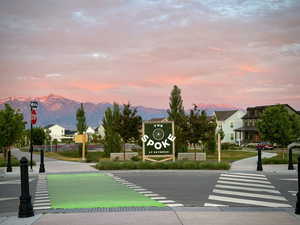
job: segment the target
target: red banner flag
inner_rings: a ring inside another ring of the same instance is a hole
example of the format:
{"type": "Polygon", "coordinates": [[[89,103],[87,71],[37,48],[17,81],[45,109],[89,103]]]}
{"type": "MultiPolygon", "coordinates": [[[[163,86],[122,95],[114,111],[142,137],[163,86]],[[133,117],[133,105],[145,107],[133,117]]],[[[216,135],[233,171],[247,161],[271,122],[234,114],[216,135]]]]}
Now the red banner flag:
{"type": "Polygon", "coordinates": [[[37,120],[37,113],[35,109],[32,109],[31,112],[31,124],[36,124],[37,120]]]}

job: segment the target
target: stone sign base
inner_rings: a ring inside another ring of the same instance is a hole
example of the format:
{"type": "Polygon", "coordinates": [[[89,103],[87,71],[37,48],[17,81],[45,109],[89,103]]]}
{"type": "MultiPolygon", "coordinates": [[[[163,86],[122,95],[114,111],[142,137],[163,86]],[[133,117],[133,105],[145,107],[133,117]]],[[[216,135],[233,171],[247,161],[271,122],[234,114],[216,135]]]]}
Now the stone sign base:
{"type": "MultiPolygon", "coordinates": [[[[178,153],[178,160],[195,160],[195,153],[178,153]]],[[[206,159],[206,153],[197,152],[196,155],[196,161],[205,161],[206,159]]]]}
{"type": "MultiPolygon", "coordinates": [[[[122,152],[118,153],[110,153],[110,160],[113,160],[111,161],[116,160],[123,161],[124,159],[124,153],[122,152]]],[[[138,156],[138,153],[136,152],[125,152],[125,160],[130,160],[132,157],[137,156],[138,156]]]]}

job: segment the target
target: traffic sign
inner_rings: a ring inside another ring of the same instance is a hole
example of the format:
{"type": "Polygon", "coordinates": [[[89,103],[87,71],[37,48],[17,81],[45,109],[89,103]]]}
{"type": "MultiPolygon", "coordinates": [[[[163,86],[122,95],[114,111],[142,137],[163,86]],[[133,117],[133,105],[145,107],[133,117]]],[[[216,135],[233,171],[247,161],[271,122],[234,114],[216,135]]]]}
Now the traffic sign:
{"type": "Polygon", "coordinates": [[[32,109],[31,112],[31,124],[36,124],[37,120],[37,113],[35,109],[32,109]]]}

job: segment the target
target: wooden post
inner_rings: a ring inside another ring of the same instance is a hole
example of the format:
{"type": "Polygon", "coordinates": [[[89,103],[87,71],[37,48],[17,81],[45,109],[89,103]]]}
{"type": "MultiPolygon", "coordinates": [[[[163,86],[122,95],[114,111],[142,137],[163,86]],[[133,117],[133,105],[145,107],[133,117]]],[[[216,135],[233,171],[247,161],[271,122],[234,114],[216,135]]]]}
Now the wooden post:
{"type": "MultiPolygon", "coordinates": [[[[142,154],[142,159],[144,163],[145,160],[145,144],[146,143],[142,142],[143,151],[142,154]]],[[[146,134],[145,133],[145,126],[143,121],[142,126],[142,135],[146,134]]]]}
{"type": "MultiPolygon", "coordinates": [[[[175,151],[175,139],[172,144],[173,150],[173,155],[172,153],[173,157],[173,162],[175,162],[175,156],[176,158],[175,151]]],[[[172,123],[172,133],[175,137],[175,125],[173,120],[172,123]]]]}
{"type": "Polygon", "coordinates": [[[222,162],[221,161],[221,137],[219,131],[217,136],[218,142],[218,163],[222,162]]]}
{"type": "Polygon", "coordinates": [[[85,155],[85,140],[83,140],[82,147],[82,160],[85,161],[86,160],[85,155]]]}

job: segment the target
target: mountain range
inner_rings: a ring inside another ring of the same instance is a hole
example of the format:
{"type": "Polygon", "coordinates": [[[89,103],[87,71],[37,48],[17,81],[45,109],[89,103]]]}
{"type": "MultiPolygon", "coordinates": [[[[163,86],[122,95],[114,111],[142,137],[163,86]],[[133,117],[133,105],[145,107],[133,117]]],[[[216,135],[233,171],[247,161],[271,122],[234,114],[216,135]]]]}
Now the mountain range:
{"type": "MultiPolygon", "coordinates": [[[[3,109],[6,103],[10,104],[13,108],[18,109],[23,113],[25,121],[30,121],[30,109],[29,105],[30,101],[35,100],[38,102],[38,126],[45,126],[51,124],[58,124],[68,129],[76,129],[76,112],[79,107],[81,103],[77,101],[65,98],[61,96],[50,94],[50,95],[42,97],[33,98],[29,97],[11,97],[0,99],[0,109],[3,109]]],[[[97,103],[85,102],[83,104],[86,115],[87,122],[88,126],[97,127],[101,122],[103,118],[104,113],[107,108],[112,106],[112,104],[103,102],[97,103]]],[[[141,106],[133,106],[137,108],[138,113],[144,120],[148,120],[152,118],[158,118],[167,116],[167,110],[147,107],[141,106]]],[[[206,111],[210,115],[217,110],[230,110],[237,109],[236,107],[228,105],[204,104],[197,104],[198,108],[206,111]]]]}

